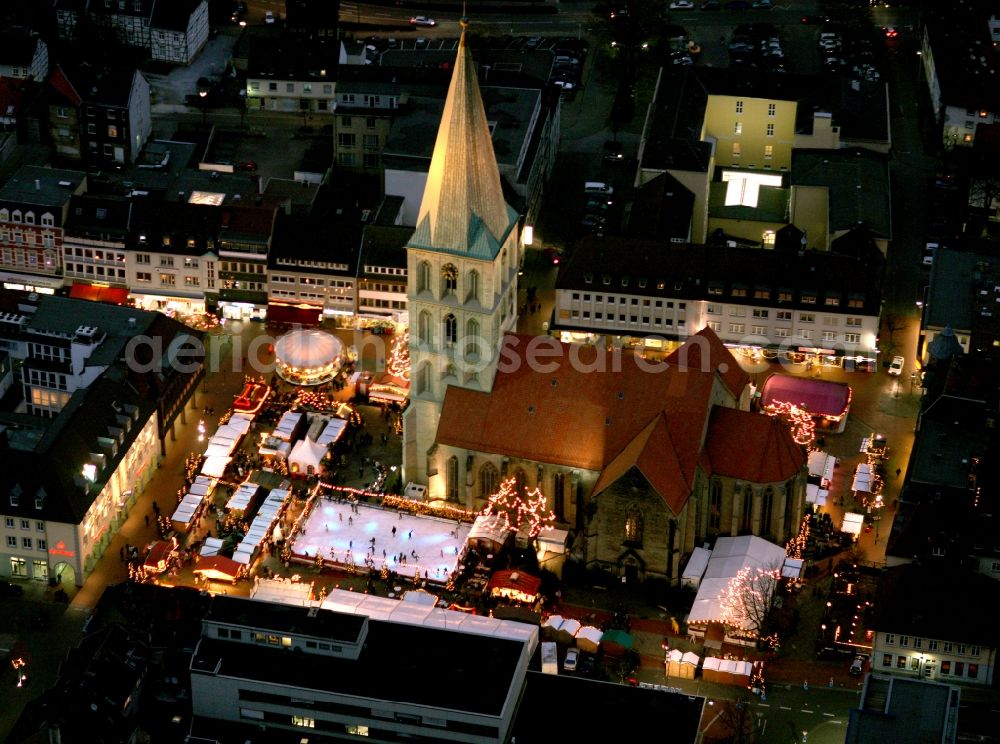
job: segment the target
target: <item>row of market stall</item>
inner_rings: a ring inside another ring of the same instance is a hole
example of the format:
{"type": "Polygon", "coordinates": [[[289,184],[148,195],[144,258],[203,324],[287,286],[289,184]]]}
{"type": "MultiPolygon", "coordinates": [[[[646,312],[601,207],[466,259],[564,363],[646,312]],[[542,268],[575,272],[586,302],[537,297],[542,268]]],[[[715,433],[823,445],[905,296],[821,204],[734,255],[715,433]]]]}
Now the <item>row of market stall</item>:
{"type": "Polygon", "coordinates": [[[309,416],[303,412],[288,411],[283,414],[272,432],[261,436],[258,452],[262,457],[286,460],[289,474],[313,475],[320,473],[322,460],[329,452],[331,447],[341,440],[348,428],[348,421],[343,418],[317,415],[309,416]]]}
{"type": "Polygon", "coordinates": [[[550,615],[542,625],[543,637],[554,642],[574,645],[582,651],[596,654],[600,648],[613,654],[631,649],[634,642],[629,634],[619,629],[604,631],[594,626],[581,624],[578,620],[557,615],[550,615]]]}

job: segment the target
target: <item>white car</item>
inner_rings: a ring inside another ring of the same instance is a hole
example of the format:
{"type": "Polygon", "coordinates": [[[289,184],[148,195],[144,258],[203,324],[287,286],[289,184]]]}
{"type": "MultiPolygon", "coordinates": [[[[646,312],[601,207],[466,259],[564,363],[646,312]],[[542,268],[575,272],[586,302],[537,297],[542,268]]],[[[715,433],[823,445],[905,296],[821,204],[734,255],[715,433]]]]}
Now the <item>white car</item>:
{"type": "Polygon", "coordinates": [[[694,4],[693,0],[676,0],[670,3],[669,8],[672,10],[690,9],[694,9],[694,4]]]}
{"type": "Polygon", "coordinates": [[[434,19],[421,15],[410,17],[409,24],[415,26],[419,26],[432,27],[436,26],[436,22],[434,19]]]}
{"type": "Polygon", "coordinates": [[[266,10],[264,19],[266,25],[271,25],[275,24],[276,20],[275,16],[273,12],[274,11],[266,10]]]}
{"type": "Polygon", "coordinates": [[[923,253],[922,262],[924,266],[931,266],[933,263],[935,254],[940,244],[936,242],[927,242],[923,253]]]}
{"type": "Polygon", "coordinates": [[[899,376],[902,374],[904,365],[904,356],[894,356],[888,370],[888,374],[892,376],[899,376]]]}
{"type": "Polygon", "coordinates": [[[563,669],[566,671],[575,671],[577,667],[579,657],[579,653],[578,649],[574,647],[569,649],[566,654],[563,665],[563,669]]]}

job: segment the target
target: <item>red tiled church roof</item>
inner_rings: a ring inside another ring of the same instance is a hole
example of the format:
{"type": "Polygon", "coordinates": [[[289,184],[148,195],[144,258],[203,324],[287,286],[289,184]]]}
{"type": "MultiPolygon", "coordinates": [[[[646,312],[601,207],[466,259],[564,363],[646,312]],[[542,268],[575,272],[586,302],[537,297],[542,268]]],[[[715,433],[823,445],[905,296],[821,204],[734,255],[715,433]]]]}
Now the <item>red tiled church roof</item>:
{"type": "Polygon", "coordinates": [[[553,340],[514,335],[505,337],[500,365],[491,394],[449,386],[438,426],[437,441],[445,445],[602,472],[595,490],[603,489],[635,465],[676,514],[690,494],[711,407],[716,373],[735,404],[749,379],[712,330],[704,329],[668,357],[665,364],[655,366],[629,352],[609,352],[591,347],[571,347],[553,340]],[[534,366],[526,362],[532,351],[541,351],[534,366]],[[540,372],[542,364],[555,369],[540,372]]]}
{"type": "Polygon", "coordinates": [[[805,461],[805,455],[801,447],[794,442],[787,424],[775,417],[732,409],[717,407],[712,412],[706,444],[706,450],[712,473],[758,483],[771,483],[788,480],[799,472],[805,461]]]}

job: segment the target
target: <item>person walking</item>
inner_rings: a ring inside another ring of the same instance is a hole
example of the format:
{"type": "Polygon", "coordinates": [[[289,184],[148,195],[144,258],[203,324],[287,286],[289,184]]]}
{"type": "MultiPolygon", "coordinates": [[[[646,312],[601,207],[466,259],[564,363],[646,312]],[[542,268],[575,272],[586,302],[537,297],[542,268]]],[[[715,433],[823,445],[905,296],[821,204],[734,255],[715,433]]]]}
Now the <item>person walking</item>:
{"type": "Polygon", "coordinates": [[[144,515],[145,526],[148,528],[150,523],[149,516],[147,513],[146,515],[144,515]]]}

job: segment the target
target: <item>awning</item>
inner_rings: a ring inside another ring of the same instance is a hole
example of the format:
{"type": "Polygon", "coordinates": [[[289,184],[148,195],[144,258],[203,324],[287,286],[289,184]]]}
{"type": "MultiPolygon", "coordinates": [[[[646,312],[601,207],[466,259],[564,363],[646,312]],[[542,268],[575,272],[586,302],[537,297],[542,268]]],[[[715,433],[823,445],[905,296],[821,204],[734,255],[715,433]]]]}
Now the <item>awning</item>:
{"type": "Polygon", "coordinates": [[[173,542],[169,541],[158,541],[152,545],[144,561],[144,568],[149,571],[154,572],[162,572],[166,570],[167,566],[167,560],[173,551],[175,546],[173,542]]]}
{"type": "Polygon", "coordinates": [[[193,573],[199,574],[208,579],[215,580],[232,580],[236,578],[242,568],[240,564],[233,560],[224,556],[217,555],[201,559],[193,573]]]}
{"type": "Polygon", "coordinates": [[[282,303],[269,303],[267,307],[267,318],[269,323],[288,325],[317,326],[322,322],[323,307],[303,304],[297,305],[290,305],[282,303]]]}
{"type": "Polygon", "coordinates": [[[94,301],[120,305],[124,304],[128,298],[129,290],[125,288],[114,287],[81,283],[74,283],[70,289],[69,296],[70,298],[94,301]]]}

